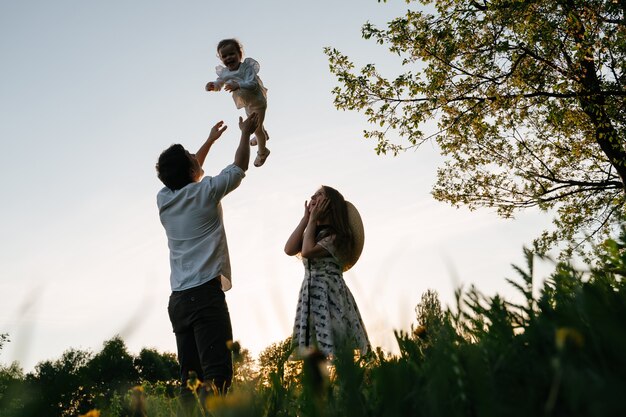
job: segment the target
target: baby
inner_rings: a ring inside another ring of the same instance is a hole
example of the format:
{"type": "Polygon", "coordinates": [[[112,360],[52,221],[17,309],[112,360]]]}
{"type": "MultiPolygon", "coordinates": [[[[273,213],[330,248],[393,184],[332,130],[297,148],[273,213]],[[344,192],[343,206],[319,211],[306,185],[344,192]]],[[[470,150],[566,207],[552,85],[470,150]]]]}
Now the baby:
{"type": "Polygon", "coordinates": [[[215,68],[218,76],[216,81],[207,82],[206,91],[219,91],[223,86],[225,90],[233,93],[233,98],[238,109],[245,108],[246,114],[256,113],[259,123],[250,144],[254,146],[258,144],[258,151],[254,163],[256,167],[261,167],[271,152],[266,146],[266,141],[270,138],[263,125],[267,104],[266,94],[267,90],[258,76],[260,66],[258,62],[249,57],[242,61],[243,53],[241,44],[235,39],[224,39],[218,43],[217,48],[218,55],[224,66],[219,65],[215,68]]]}

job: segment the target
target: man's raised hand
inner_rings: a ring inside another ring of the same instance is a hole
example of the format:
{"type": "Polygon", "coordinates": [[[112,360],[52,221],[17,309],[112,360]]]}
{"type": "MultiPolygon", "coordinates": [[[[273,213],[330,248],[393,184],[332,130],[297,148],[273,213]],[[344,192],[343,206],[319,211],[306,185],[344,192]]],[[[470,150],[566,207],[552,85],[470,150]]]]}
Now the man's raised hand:
{"type": "Polygon", "coordinates": [[[212,128],[210,132],[209,137],[208,139],[212,142],[216,141],[222,134],[227,128],[223,121],[218,121],[212,128]]]}
{"type": "Polygon", "coordinates": [[[257,129],[259,121],[256,112],[249,115],[245,121],[242,117],[239,117],[239,126],[243,134],[244,133],[250,135],[257,129]]]}

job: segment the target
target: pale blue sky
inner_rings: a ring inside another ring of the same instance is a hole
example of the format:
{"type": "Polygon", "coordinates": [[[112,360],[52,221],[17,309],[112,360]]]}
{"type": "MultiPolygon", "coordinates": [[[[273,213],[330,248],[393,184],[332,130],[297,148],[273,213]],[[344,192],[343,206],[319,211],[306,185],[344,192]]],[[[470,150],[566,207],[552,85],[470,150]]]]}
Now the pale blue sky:
{"type": "Polygon", "coordinates": [[[415,317],[414,308],[424,290],[436,289],[445,303],[451,303],[455,286],[473,283],[486,294],[513,294],[503,277],[516,277],[509,264],[522,264],[522,249],[550,220],[544,215],[528,212],[514,221],[499,220],[491,210],[458,210],[434,201],[429,193],[440,159],[433,144],[395,158],[375,155],[374,144],[360,138],[366,124],[363,115],[335,110],[330,91],[336,85],[322,47],[335,46],[361,63],[382,62],[390,72],[398,64],[384,48],[359,37],[364,22],[383,23],[403,13],[407,6],[402,0],[379,4],[375,0],[319,1],[233,1],[229,2],[148,0],[78,1],[0,0],[0,137],[2,141],[0,184],[4,194],[0,219],[0,333],[9,333],[12,341],[0,353],[0,362],[19,360],[27,371],[41,360],[58,358],[69,347],[98,351],[104,341],[120,333],[135,354],[144,346],[175,352],[175,343],[165,308],[169,294],[167,244],[156,210],[155,195],[161,186],[153,167],[160,151],[176,141],[197,150],[215,121],[222,120],[230,127],[212,149],[204,168],[212,176],[231,161],[238,138],[237,111],[228,93],[206,93],[204,83],[215,78],[215,46],[221,38],[238,37],[248,55],[259,61],[269,100],[266,122],[272,153],[264,168],[251,168],[241,187],[223,201],[233,272],[233,289],[227,293],[235,337],[255,355],[270,344],[290,336],[303,271],[300,262],[283,254],[283,244],[301,217],[304,202],[322,183],[336,187],[361,210],[367,236],[361,260],[345,277],[357,300],[372,343],[394,353],[393,329],[408,329],[415,317]]]}

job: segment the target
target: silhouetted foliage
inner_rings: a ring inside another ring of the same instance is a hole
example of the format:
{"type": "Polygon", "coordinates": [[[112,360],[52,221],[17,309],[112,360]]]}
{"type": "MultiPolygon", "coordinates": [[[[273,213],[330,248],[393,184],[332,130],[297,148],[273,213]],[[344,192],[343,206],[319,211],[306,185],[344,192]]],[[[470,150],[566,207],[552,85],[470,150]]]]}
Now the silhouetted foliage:
{"type": "Polygon", "coordinates": [[[288,361],[293,351],[291,336],[284,340],[273,344],[269,346],[260,353],[258,360],[260,371],[261,383],[267,385],[271,383],[272,379],[277,378],[281,385],[288,385],[294,383],[298,372],[299,364],[288,361]]]}
{"type": "Polygon", "coordinates": [[[445,161],[440,164],[432,193],[436,199],[457,206],[496,208],[499,215],[508,218],[532,206],[555,213],[554,226],[535,239],[536,250],[545,251],[560,244],[570,251],[588,249],[585,243],[591,236],[598,242],[608,238],[626,216],[626,53],[625,8],[623,2],[603,0],[524,0],[475,1],[457,0],[407,0],[407,12],[380,27],[368,22],[362,26],[361,36],[388,48],[390,53],[384,65],[396,59],[398,75],[387,77],[374,62],[358,68],[350,58],[332,47],[326,48],[331,70],[340,84],[333,91],[337,109],[361,111],[373,127],[363,134],[376,142],[376,153],[397,153],[434,140],[445,161]]]}
{"type": "Polygon", "coordinates": [[[179,364],[175,354],[171,353],[161,353],[154,349],[143,348],[140,352],[138,357],[134,358],[134,365],[137,370],[139,378],[143,381],[154,383],[160,381],[174,381],[180,379],[179,364]]]}
{"type": "Polygon", "coordinates": [[[94,400],[96,405],[105,404],[110,401],[114,393],[126,392],[132,387],[140,383],[139,373],[134,364],[134,359],[128,351],[124,342],[120,337],[116,336],[110,340],[105,342],[101,351],[93,357],[86,367],[86,374],[94,391],[99,394],[94,400]]]}
{"type": "Polygon", "coordinates": [[[241,384],[256,381],[259,375],[255,362],[249,350],[241,347],[239,343],[235,342],[232,346],[231,349],[233,356],[233,366],[234,370],[233,379],[233,384],[241,384]]]}
{"type": "Polygon", "coordinates": [[[78,411],[76,407],[88,394],[88,380],[84,370],[91,357],[89,352],[74,349],[69,349],[63,353],[60,359],[52,361],[51,360],[40,362],[35,368],[34,372],[26,375],[25,392],[26,396],[25,405],[25,415],[37,416],[48,415],[53,416],[70,415],[78,411]]]}
{"type": "MultiPolygon", "coordinates": [[[[566,263],[556,264],[554,273],[539,287],[539,296],[534,296],[533,254],[527,250],[525,267],[514,267],[522,279],[509,281],[523,296],[521,304],[511,304],[498,295],[486,296],[473,287],[466,291],[458,290],[456,305],[443,309],[435,292],[427,291],[416,308],[416,323],[409,332],[397,331],[396,336],[401,352],[397,355],[388,355],[379,350],[363,357],[355,357],[351,350],[339,351],[331,362],[314,350],[304,355],[304,361],[291,361],[291,339],[271,345],[259,357],[258,378],[237,378],[228,396],[208,396],[206,404],[208,412],[214,417],[297,416],[309,417],[370,416],[392,417],[410,415],[434,417],[465,416],[614,416],[623,414],[623,393],[626,389],[626,321],[626,231],[619,240],[608,240],[598,250],[596,263],[583,272],[566,263]]],[[[0,368],[0,414],[5,417],[77,415],[97,406],[103,417],[141,416],[172,417],[176,415],[177,403],[166,383],[144,381],[141,386],[132,387],[148,369],[158,369],[158,358],[172,358],[147,349],[142,352],[143,371],[118,337],[105,343],[102,351],[93,356],[82,351],[68,350],[59,360],[41,362],[34,373],[24,376],[17,365],[0,368]],[[125,373],[110,369],[109,365],[124,369],[125,373]]],[[[236,362],[251,365],[251,374],[257,375],[245,350],[237,345],[232,348],[236,362]]]]}

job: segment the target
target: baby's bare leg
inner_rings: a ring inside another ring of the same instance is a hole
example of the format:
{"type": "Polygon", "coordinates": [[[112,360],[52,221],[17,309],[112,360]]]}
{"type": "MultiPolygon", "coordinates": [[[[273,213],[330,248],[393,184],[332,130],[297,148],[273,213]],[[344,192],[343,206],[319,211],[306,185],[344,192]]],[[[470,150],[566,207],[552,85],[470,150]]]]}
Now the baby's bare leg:
{"type": "Polygon", "coordinates": [[[254,110],[257,114],[257,118],[259,122],[258,126],[254,133],[257,141],[258,147],[258,152],[264,152],[266,148],[266,144],[268,137],[263,124],[265,116],[265,109],[261,110],[254,110]]]}
{"type": "Polygon", "coordinates": [[[265,116],[265,108],[260,109],[252,109],[251,112],[253,111],[257,113],[257,117],[259,124],[257,128],[254,133],[254,137],[251,141],[251,145],[257,144],[258,148],[257,155],[255,159],[254,164],[257,168],[264,164],[266,159],[270,154],[270,150],[266,147],[266,143],[269,137],[265,129],[263,124],[265,116]]]}

